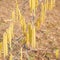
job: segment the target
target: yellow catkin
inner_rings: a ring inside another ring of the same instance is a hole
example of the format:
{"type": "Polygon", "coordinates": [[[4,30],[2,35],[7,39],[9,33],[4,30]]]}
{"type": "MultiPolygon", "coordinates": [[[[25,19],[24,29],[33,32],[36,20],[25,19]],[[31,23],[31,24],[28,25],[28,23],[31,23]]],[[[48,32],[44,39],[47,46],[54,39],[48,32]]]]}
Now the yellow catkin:
{"type": "Polygon", "coordinates": [[[32,24],[30,23],[26,26],[28,26],[28,31],[29,37],[30,45],[32,41],[32,24]]]}
{"type": "Polygon", "coordinates": [[[32,28],[32,34],[31,32],[32,36],[32,48],[36,48],[36,30],[34,25],[32,28]]]}
{"type": "Polygon", "coordinates": [[[23,60],[22,50],[22,46],[20,52],[21,53],[20,60],[23,60]]]}
{"type": "Polygon", "coordinates": [[[38,0],[29,0],[30,8],[30,9],[34,14],[35,17],[35,12],[38,5],[38,0]]]}
{"type": "Polygon", "coordinates": [[[44,23],[45,19],[46,10],[48,9],[47,2],[46,0],[46,4],[41,3],[41,15],[38,19],[35,24],[37,29],[38,31],[39,29],[41,24],[44,23]]]}
{"type": "Polygon", "coordinates": [[[38,0],[29,0],[30,7],[32,11],[35,10],[38,5],[38,0]]]}
{"type": "Polygon", "coordinates": [[[22,28],[24,33],[26,32],[26,23],[24,19],[22,28]]]}
{"type": "Polygon", "coordinates": [[[24,34],[26,31],[26,24],[25,19],[22,15],[20,11],[19,9],[19,21],[22,28],[24,34]]]}
{"type": "Polygon", "coordinates": [[[8,35],[9,45],[11,49],[11,43],[12,37],[9,29],[8,35]]]}
{"type": "Polygon", "coordinates": [[[35,0],[32,0],[32,11],[35,17],[35,8],[36,10],[35,4],[35,0]]]}
{"type": "Polygon", "coordinates": [[[32,0],[29,0],[29,4],[31,9],[32,9],[32,0]]]}
{"type": "Polygon", "coordinates": [[[4,52],[3,50],[4,54],[4,56],[5,58],[8,54],[8,46],[7,42],[8,44],[7,39],[7,35],[6,31],[3,35],[3,48],[4,52]]]}
{"type": "Polygon", "coordinates": [[[30,7],[32,11],[35,9],[35,0],[29,0],[30,7]]]}
{"type": "Polygon", "coordinates": [[[19,9],[17,0],[16,1],[16,20],[18,20],[18,15],[19,15],[18,11],[19,9]]]}
{"type": "Polygon", "coordinates": [[[41,21],[40,17],[39,17],[35,24],[36,26],[36,30],[39,30],[40,29],[41,21]]]}
{"type": "Polygon", "coordinates": [[[11,32],[12,37],[14,37],[14,23],[12,22],[9,27],[9,28],[11,32]]]}
{"type": "Polygon", "coordinates": [[[50,3],[51,3],[50,8],[52,11],[53,7],[53,0],[51,0],[50,3]]]}
{"type": "Polygon", "coordinates": [[[41,4],[41,23],[44,23],[45,19],[45,6],[42,2],[41,4]]]}
{"type": "Polygon", "coordinates": [[[36,9],[39,3],[38,2],[38,1],[39,0],[35,0],[35,7],[36,9]]]}
{"type": "Polygon", "coordinates": [[[59,49],[56,49],[55,52],[56,59],[57,58],[59,57],[59,49]]]}
{"type": "Polygon", "coordinates": [[[15,11],[12,11],[12,16],[11,17],[14,23],[15,19],[15,11]]]}
{"type": "Polygon", "coordinates": [[[55,0],[50,0],[49,9],[50,10],[52,10],[55,6],[55,0]]]}
{"type": "Polygon", "coordinates": [[[11,34],[9,29],[6,30],[8,37],[7,35],[8,41],[9,45],[10,43],[10,42],[12,38],[11,39],[11,34]]]}
{"type": "Polygon", "coordinates": [[[29,48],[30,43],[29,38],[29,34],[30,33],[26,32],[26,44],[29,48]]]}
{"type": "Polygon", "coordinates": [[[36,31],[35,26],[34,26],[30,23],[29,22],[28,27],[29,39],[30,44],[32,47],[33,48],[37,47],[36,46],[36,31]]]}
{"type": "Polygon", "coordinates": [[[14,26],[12,22],[9,27],[6,31],[8,36],[8,41],[11,49],[12,39],[14,37],[13,28],[14,30],[14,26]]]}
{"type": "Polygon", "coordinates": [[[48,9],[48,4],[49,4],[48,0],[45,0],[45,11],[49,10],[48,9]]]}
{"type": "Polygon", "coordinates": [[[0,42],[0,51],[2,51],[2,46],[3,48],[2,43],[2,42],[0,42]]]}
{"type": "Polygon", "coordinates": [[[0,58],[2,55],[1,54],[3,46],[1,41],[0,43],[0,58]]]}
{"type": "Polygon", "coordinates": [[[11,53],[10,56],[9,60],[13,60],[13,57],[11,53]]]}
{"type": "Polygon", "coordinates": [[[56,0],[53,0],[53,9],[55,6],[56,0]]]}

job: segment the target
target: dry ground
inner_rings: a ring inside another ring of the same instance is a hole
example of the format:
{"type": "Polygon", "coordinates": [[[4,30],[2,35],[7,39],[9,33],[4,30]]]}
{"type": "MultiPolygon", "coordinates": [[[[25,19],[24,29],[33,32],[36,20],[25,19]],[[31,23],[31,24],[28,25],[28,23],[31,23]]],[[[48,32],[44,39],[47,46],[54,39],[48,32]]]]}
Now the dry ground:
{"type": "MultiPolygon", "coordinates": [[[[60,60],[60,52],[59,54],[59,58],[57,59],[56,58],[55,53],[54,52],[56,48],[60,50],[60,0],[56,0],[56,4],[55,8],[51,11],[47,11],[46,18],[44,24],[42,24],[39,31],[38,30],[36,35],[37,43],[37,49],[36,50],[32,49],[27,49],[29,48],[25,47],[25,43],[23,46],[23,50],[25,53],[23,57],[25,57],[22,59],[25,60],[24,58],[26,58],[26,60],[27,60],[28,57],[32,58],[31,57],[31,56],[35,58],[36,59],[32,59],[30,60],[60,60]]],[[[9,26],[9,25],[11,22],[11,13],[15,8],[15,0],[0,0],[0,43],[3,39],[2,38],[3,34],[9,26]]],[[[12,49],[13,47],[12,52],[13,56],[13,60],[19,60],[20,58],[20,54],[19,51],[20,53],[20,48],[22,45],[20,42],[20,41],[23,37],[24,36],[20,34],[22,34],[21,31],[20,27],[19,26],[18,21],[15,25],[15,27],[14,32],[15,36],[12,40],[12,49]]],[[[28,1],[30,0],[18,0],[19,7],[22,13],[26,20],[26,22],[29,22],[31,19],[33,22],[32,18],[33,18],[30,14],[30,9],[28,3],[29,5],[28,1]]],[[[36,15],[35,19],[36,21],[39,16],[39,13],[40,11],[38,7],[36,13],[37,17],[36,15]]]]}

